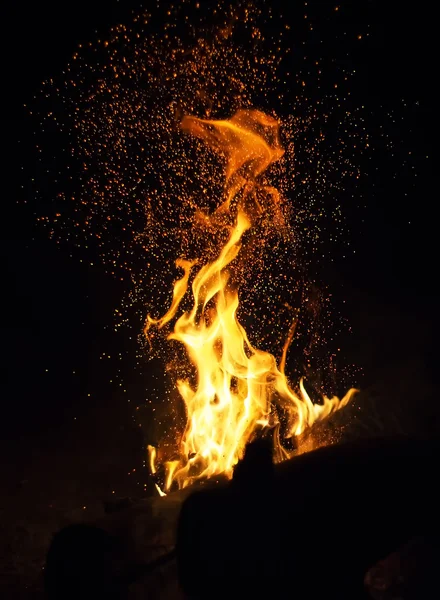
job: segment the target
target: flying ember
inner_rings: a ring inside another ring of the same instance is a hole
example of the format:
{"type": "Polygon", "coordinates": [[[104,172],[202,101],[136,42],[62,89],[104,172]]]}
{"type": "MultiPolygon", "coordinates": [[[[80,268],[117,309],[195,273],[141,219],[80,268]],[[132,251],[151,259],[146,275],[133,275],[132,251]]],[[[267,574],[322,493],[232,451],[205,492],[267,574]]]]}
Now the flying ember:
{"type": "MultiPolygon", "coordinates": [[[[231,476],[248,442],[258,436],[271,437],[276,461],[311,448],[311,426],[346,405],[352,396],[357,367],[345,363],[338,338],[348,328],[322,275],[333,260],[333,247],[349,252],[350,239],[344,221],[343,201],[356,201],[353,184],[361,174],[352,157],[368,145],[360,109],[352,105],[347,81],[354,73],[326,55],[323,45],[308,42],[316,33],[299,4],[288,18],[264,2],[218,1],[215,8],[192,0],[181,0],[170,7],[134,15],[131,25],[119,24],[89,46],[79,45],[61,78],[44,81],[42,94],[49,102],[38,129],[40,136],[62,133],[70,158],[66,171],[55,174],[51,204],[44,203],[46,179],[38,193],[47,212],[38,216],[52,237],[98,255],[108,273],[124,288],[115,311],[114,330],[142,343],[119,358],[129,370],[133,362],[143,380],[128,400],[137,406],[133,418],[143,431],[148,448],[150,469],[160,494],[210,477],[231,476]]],[[[130,376],[121,371],[111,376],[125,391],[130,376]]],[[[52,175],[54,157],[42,154],[52,175]]],[[[330,17],[340,19],[340,10],[330,17]]]]}
{"type": "MultiPolygon", "coordinates": [[[[197,479],[222,474],[231,476],[235,465],[242,456],[246,445],[259,429],[270,428],[274,431],[275,454],[280,460],[291,455],[284,447],[278,432],[281,413],[287,422],[285,438],[298,436],[314,423],[346,405],[356,390],[351,388],[342,399],[324,397],[321,403],[313,403],[307,392],[304,381],[300,379],[298,393],[291,387],[284,372],[287,351],[294,332],[294,323],[285,342],[282,358],[278,366],[272,354],[254,347],[237,317],[241,279],[246,277],[252,257],[248,250],[249,239],[246,234],[253,228],[258,229],[259,220],[270,208],[281,222],[282,217],[277,208],[279,197],[277,190],[264,184],[261,177],[266,169],[283,155],[279,137],[279,125],[275,119],[257,110],[239,110],[228,120],[208,120],[185,116],[180,125],[183,130],[202,139],[207,145],[222,155],[225,162],[225,178],[223,194],[212,214],[200,212],[197,216],[197,224],[209,230],[219,228],[227,232],[227,241],[219,248],[216,260],[207,261],[203,255],[191,261],[180,256],[175,264],[184,274],[175,283],[170,308],[162,318],[154,319],[148,316],[145,331],[147,337],[152,327],[161,329],[175,323],[167,338],[182,343],[195,370],[194,379],[178,379],[177,386],[186,408],[187,422],[180,446],[181,459],[167,462],[166,489],[175,481],[183,488],[197,479]],[[188,311],[180,309],[187,294],[192,300],[188,311]]],[[[150,460],[154,470],[155,449],[149,446],[150,460]]],[[[281,225],[274,219],[273,227],[281,225]]]]}

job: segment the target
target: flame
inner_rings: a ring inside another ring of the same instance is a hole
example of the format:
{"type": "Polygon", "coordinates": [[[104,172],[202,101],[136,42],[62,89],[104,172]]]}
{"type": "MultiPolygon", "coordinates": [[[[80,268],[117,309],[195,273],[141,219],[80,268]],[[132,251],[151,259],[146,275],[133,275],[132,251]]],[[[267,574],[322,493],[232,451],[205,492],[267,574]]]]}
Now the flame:
{"type": "MultiPolygon", "coordinates": [[[[262,208],[258,199],[258,193],[260,186],[255,185],[256,178],[266,170],[270,164],[281,158],[284,152],[280,144],[278,132],[279,126],[275,119],[258,110],[247,111],[239,109],[230,120],[204,120],[189,116],[183,118],[181,124],[182,129],[204,140],[208,145],[226,158],[226,165],[225,200],[218,210],[224,212],[229,211],[231,207],[231,202],[243,192],[246,200],[251,202],[246,211],[249,219],[253,210],[249,210],[252,205],[260,213],[262,208]]],[[[274,199],[278,200],[278,193],[275,189],[264,186],[266,194],[271,193],[274,199]]]]}
{"type": "MultiPolygon", "coordinates": [[[[261,174],[284,154],[279,139],[279,125],[275,119],[257,110],[239,110],[230,120],[205,120],[185,115],[181,123],[182,129],[201,139],[225,158],[225,176],[224,197],[213,215],[197,215],[199,222],[220,224],[227,230],[227,240],[214,261],[204,264],[199,260],[178,259],[175,265],[184,272],[174,285],[171,307],[160,319],[146,318],[145,335],[153,327],[161,329],[177,318],[168,339],[182,343],[196,372],[196,381],[181,379],[177,381],[177,387],[186,409],[187,423],[181,442],[180,460],[167,463],[166,490],[176,481],[183,488],[195,480],[223,474],[230,477],[236,464],[242,456],[246,445],[260,428],[278,425],[276,406],[281,406],[287,417],[287,438],[300,435],[315,422],[322,420],[348,403],[356,390],[351,388],[342,399],[324,397],[319,405],[312,401],[301,378],[297,392],[291,387],[284,372],[288,348],[295,333],[296,321],[292,325],[287,336],[279,367],[274,356],[253,346],[237,317],[239,303],[238,282],[234,280],[234,268],[243,253],[245,235],[262,213],[273,208],[278,215],[279,196],[277,190],[261,182],[261,174]],[[183,298],[189,295],[193,307],[178,316],[183,298]]],[[[280,460],[289,456],[276,435],[274,439],[276,454],[280,460]]],[[[149,448],[151,472],[156,473],[155,451],[149,448]]]]}

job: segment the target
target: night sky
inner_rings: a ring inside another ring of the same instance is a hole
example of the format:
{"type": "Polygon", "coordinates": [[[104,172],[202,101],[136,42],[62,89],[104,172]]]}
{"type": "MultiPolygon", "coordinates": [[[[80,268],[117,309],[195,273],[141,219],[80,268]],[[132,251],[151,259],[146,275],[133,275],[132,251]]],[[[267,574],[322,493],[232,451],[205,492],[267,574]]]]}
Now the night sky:
{"type": "MultiPolygon", "coordinates": [[[[68,443],[81,455],[83,446],[101,445],[103,453],[115,445],[127,470],[140,463],[143,438],[131,415],[143,396],[144,375],[135,369],[134,356],[138,350],[135,329],[113,333],[113,312],[123,292],[122,285],[103,270],[95,254],[71,250],[68,244],[56,245],[36,222],[39,211],[31,179],[39,176],[34,149],[34,126],[23,106],[38,94],[42,80],[57,74],[70,59],[79,42],[96,38],[95,30],[105,33],[111,25],[128,20],[137,3],[109,1],[101,11],[96,3],[79,1],[72,3],[9,4],[2,7],[1,68],[2,92],[2,240],[1,244],[2,320],[1,436],[5,443],[2,462],[20,478],[20,469],[41,446],[55,454],[68,443]]],[[[426,365],[426,375],[435,387],[438,351],[435,336],[437,317],[437,195],[432,176],[433,135],[436,124],[430,109],[436,77],[430,9],[428,2],[409,3],[365,1],[340,3],[339,30],[326,31],[326,18],[336,3],[309,1],[307,10],[337,56],[345,46],[344,31],[354,38],[369,25],[369,36],[350,45],[350,56],[345,58],[357,72],[351,90],[353,100],[368,106],[367,130],[378,143],[369,158],[360,159],[362,206],[344,204],[354,254],[336,250],[334,263],[324,275],[340,301],[346,299],[345,309],[355,331],[349,347],[364,364],[367,385],[373,381],[377,370],[386,371],[388,362],[396,372],[396,357],[410,356],[426,365]],[[385,126],[395,148],[391,153],[381,138],[381,126],[385,126]]],[[[304,14],[303,3],[298,3],[297,14],[304,14]]],[[[35,470],[43,468],[35,458],[35,470]]],[[[106,476],[111,486],[111,471],[106,476]]]]}

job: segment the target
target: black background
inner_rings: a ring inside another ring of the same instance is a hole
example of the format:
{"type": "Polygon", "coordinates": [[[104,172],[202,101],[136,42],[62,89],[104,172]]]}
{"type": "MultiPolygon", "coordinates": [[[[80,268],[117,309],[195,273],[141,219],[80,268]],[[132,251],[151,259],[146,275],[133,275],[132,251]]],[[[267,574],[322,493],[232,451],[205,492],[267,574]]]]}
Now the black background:
{"type": "MultiPolygon", "coordinates": [[[[76,462],[86,469],[90,447],[103,448],[99,452],[119,455],[121,474],[141,462],[143,438],[132,416],[136,402],[143,399],[143,377],[133,368],[137,341],[130,333],[112,334],[113,308],[118,304],[122,290],[99,266],[95,256],[87,257],[96,263],[92,269],[66,246],[58,247],[35,222],[40,211],[27,180],[35,167],[33,126],[23,105],[37,94],[42,80],[61,71],[80,41],[88,41],[118,22],[124,22],[139,5],[134,2],[82,2],[1,4],[2,147],[1,292],[2,361],[0,434],[5,444],[1,462],[20,480],[31,457],[46,447],[53,457],[67,446],[75,448],[76,462]],[[124,388],[118,387],[119,375],[125,380],[124,388]]],[[[409,3],[365,1],[340,3],[340,29],[355,37],[358,28],[370,24],[370,37],[353,47],[349,60],[357,72],[352,89],[352,97],[370,108],[367,129],[373,138],[391,110],[396,123],[386,122],[396,141],[393,157],[380,142],[371,159],[360,167],[369,174],[363,180],[364,211],[353,204],[346,211],[354,253],[342,258],[343,251],[326,277],[338,295],[346,299],[346,310],[355,330],[348,350],[364,364],[367,384],[388,369],[400,380],[399,364],[406,365],[408,356],[424,366],[424,377],[436,386],[437,350],[436,336],[437,290],[437,196],[432,175],[432,145],[436,124],[430,108],[435,84],[433,14],[427,2],[409,3]],[[411,151],[413,169],[401,167],[402,159],[411,151]]],[[[307,8],[325,32],[325,18],[333,3],[311,1],[307,8]]],[[[104,468],[109,487],[116,476],[110,461],[104,468]]],[[[38,471],[47,468],[34,457],[31,468],[38,471]]],[[[424,405],[415,388],[414,402],[424,405]]],[[[335,34],[334,49],[337,55],[339,45],[335,34]]],[[[298,3],[297,13],[305,12],[302,4],[298,3]]]]}

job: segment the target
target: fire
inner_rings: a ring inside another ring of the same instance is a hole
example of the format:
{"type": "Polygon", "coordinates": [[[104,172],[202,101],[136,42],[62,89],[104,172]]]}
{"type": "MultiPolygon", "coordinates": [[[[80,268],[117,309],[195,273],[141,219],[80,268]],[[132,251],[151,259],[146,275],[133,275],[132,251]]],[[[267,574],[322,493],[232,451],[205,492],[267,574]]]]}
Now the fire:
{"type": "MultiPolygon", "coordinates": [[[[225,161],[225,177],[224,196],[212,215],[196,214],[198,226],[223,228],[227,234],[226,242],[219,250],[217,259],[203,263],[203,256],[193,260],[179,258],[175,264],[184,272],[174,285],[172,302],[166,314],[157,320],[148,316],[144,332],[148,336],[151,328],[161,329],[175,321],[173,330],[167,338],[182,343],[196,372],[196,380],[184,379],[177,380],[177,387],[186,409],[187,422],[180,446],[180,460],[167,463],[166,490],[175,482],[183,488],[195,480],[223,474],[230,477],[247,444],[258,431],[270,427],[277,433],[279,422],[277,407],[281,409],[287,420],[286,438],[300,435],[315,422],[323,419],[349,402],[356,390],[351,388],[342,399],[324,397],[319,405],[312,401],[301,378],[297,392],[292,388],[284,372],[287,352],[295,331],[295,322],[288,333],[279,365],[272,354],[254,347],[237,316],[239,304],[239,273],[246,273],[246,233],[257,225],[258,217],[269,211],[274,217],[274,226],[283,225],[277,190],[264,184],[261,174],[284,154],[279,137],[279,124],[275,119],[257,110],[240,110],[230,120],[207,120],[185,116],[181,122],[182,130],[198,137],[223,156],[225,161]],[[181,312],[182,299],[190,297],[191,309],[181,312]]],[[[274,435],[276,455],[280,460],[289,456],[278,435],[274,435]]],[[[155,448],[149,447],[151,470],[155,472],[155,448]]]]}

